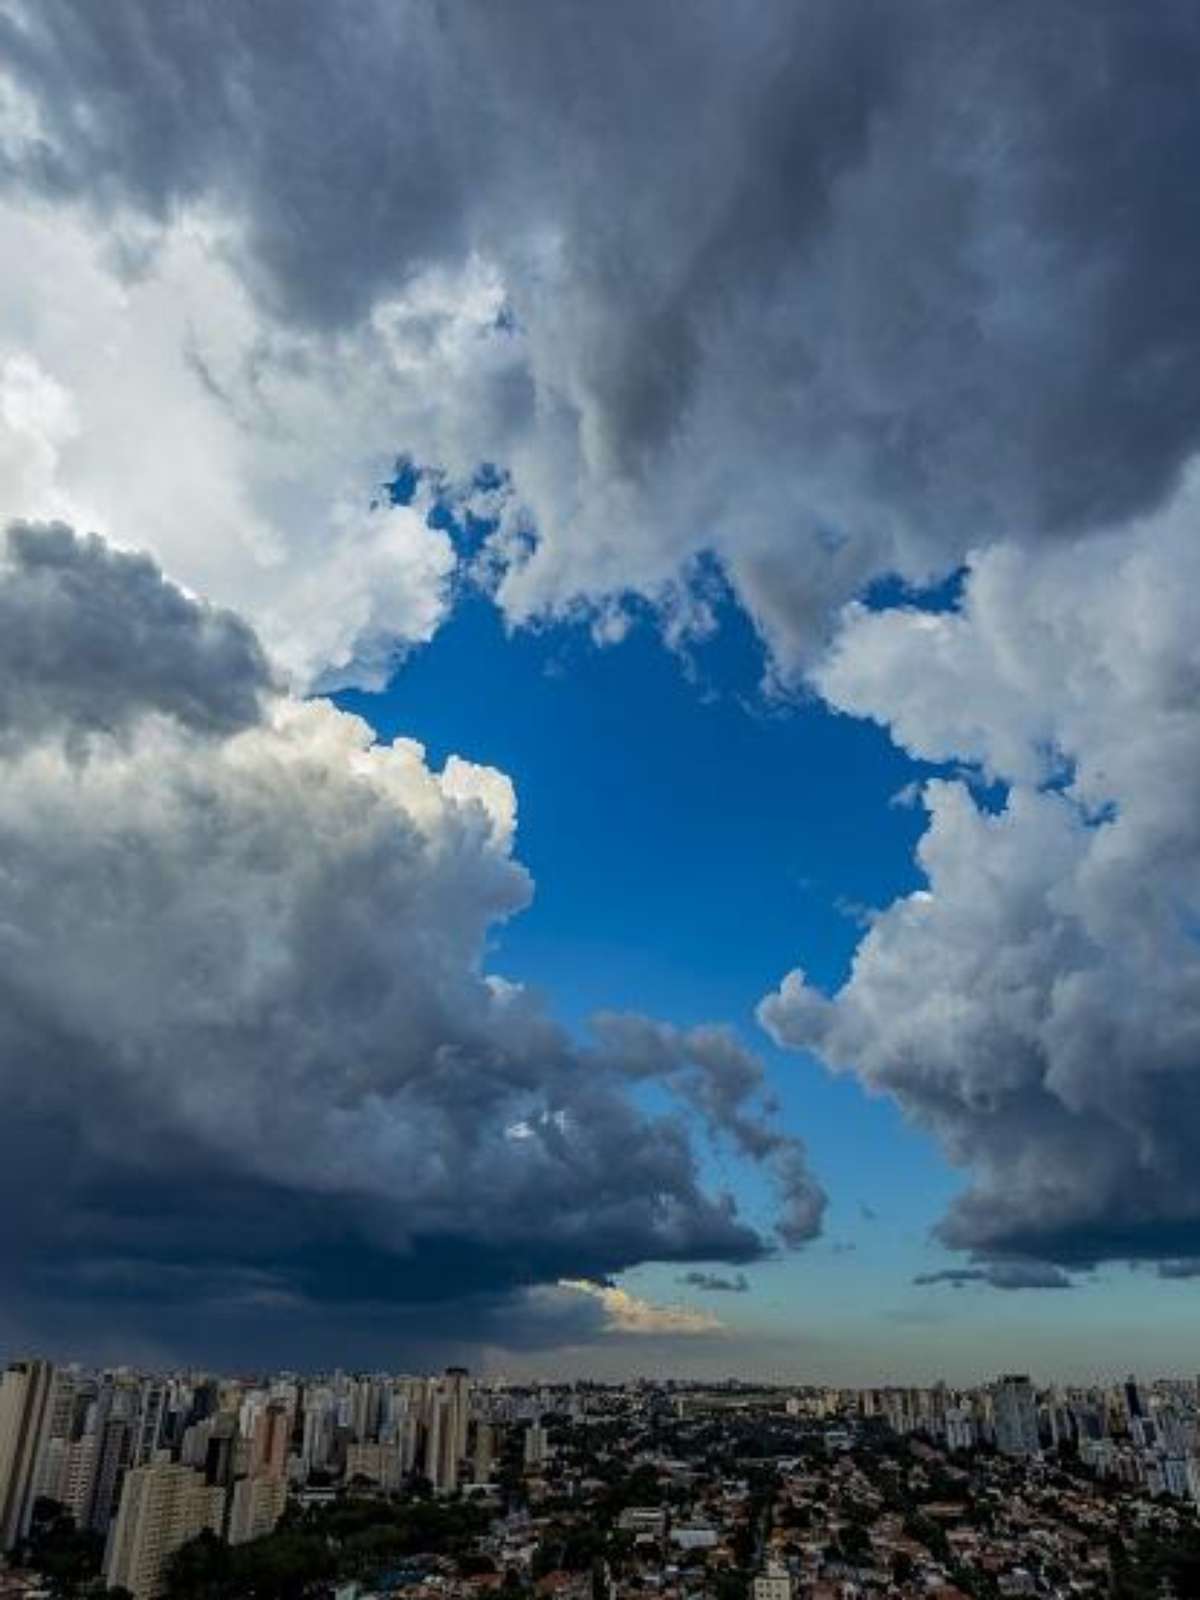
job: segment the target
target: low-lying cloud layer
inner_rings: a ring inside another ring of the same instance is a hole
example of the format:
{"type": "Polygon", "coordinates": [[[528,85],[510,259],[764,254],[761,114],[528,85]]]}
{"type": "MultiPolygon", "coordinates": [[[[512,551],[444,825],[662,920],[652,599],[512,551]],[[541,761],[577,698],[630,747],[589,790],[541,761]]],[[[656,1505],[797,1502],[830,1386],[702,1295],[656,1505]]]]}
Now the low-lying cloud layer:
{"type": "MultiPolygon", "coordinates": [[[[524,992],[481,970],[487,931],[528,903],[532,884],[512,853],[516,801],[506,776],[452,757],[438,773],[410,740],[377,747],[366,725],[323,701],[300,702],[279,691],[246,624],[182,595],[144,558],[116,552],[63,526],[19,526],[10,532],[0,575],[6,678],[0,728],[0,1217],[5,1297],[37,1326],[73,1300],[103,1305],[110,1329],[164,1327],[174,1306],[241,1305],[251,1321],[304,1308],[313,1341],[321,1339],[321,1306],[509,1302],[508,1337],[563,1322],[518,1294],[563,1278],[597,1280],[646,1259],[751,1261],[771,1243],[701,1184],[689,1122],[766,1165],[782,1161],[784,1234],[796,1239],[799,1145],[765,1128],[760,1064],[716,1028],[681,1034],[639,1018],[604,1018],[593,1046],[577,1046],[524,992]],[[652,1078],[676,1095],[677,1110],[652,1117],[635,1109],[628,1086],[652,1078]]],[[[806,1233],[818,1231],[823,1197],[806,1177],[806,1233]]]]}

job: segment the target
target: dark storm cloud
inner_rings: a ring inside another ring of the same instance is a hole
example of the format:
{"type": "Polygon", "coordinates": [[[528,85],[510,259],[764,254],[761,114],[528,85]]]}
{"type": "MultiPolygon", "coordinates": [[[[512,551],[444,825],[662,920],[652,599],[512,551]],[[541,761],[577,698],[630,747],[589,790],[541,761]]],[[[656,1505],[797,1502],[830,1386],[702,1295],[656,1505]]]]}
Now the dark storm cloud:
{"type": "Polygon", "coordinates": [[[830,608],[879,570],[942,571],[988,537],[1083,531],[1121,519],[1161,498],[1194,446],[1200,424],[1200,307],[1193,271],[1200,227],[1190,174],[1200,150],[1200,16],[1173,0],[1022,6],[825,0],[732,11],[724,4],[402,7],[271,3],[232,9],[130,0],[103,7],[70,0],[53,7],[16,6],[0,32],[0,52],[36,114],[6,149],[9,189],[84,202],[111,220],[133,209],[164,224],[193,204],[235,230],[230,248],[267,305],[306,329],[348,329],[430,267],[458,270],[475,252],[496,266],[505,287],[518,365],[480,373],[500,386],[467,428],[459,415],[410,444],[437,453],[439,437],[506,467],[537,521],[538,545],[499,543],[505,601],[516,613],[633,584],[659,592],[700,548],[713,548],[786,667],[828,633],[830,608]]]}
{"type": "Polygon", "coordinates": [[[820,1232],[828,1198],[808,1167],[803,1143],[796,1136],[783,1132],[769,1120],[778,1108],[767,1090],[762,1063],[726,1028],[710,1025],[682,1029],[635,1015],[603,1013],[592,1018],[592,1029],[618,1072],[633,1078],[654,1078],[667,1083],[704,1118],[711,1131],[726,1135],[740,1152],[770,1170],[782,1203],[776,1226],[782,1241],[790,1247],[799,1247],[820,1232]]]}
{"type": "Polygon", "coordinates": [[[748,1293],[750,1287],[749,1280],[743,1272],[731,1277],[696,1269],[681,1275],[678,1281],[684,1285],[708,1293],[718,1292],[725,1293],[748,1293]]]}
{"type": "Polygon", "coordinates": [[[1158,1275],[1164,1279],[1173,1280],[1185,1280],[1200,1276],[1200,1258],[1169,1259],[1158,1263],[1158,1275]]]}
{"type": "Polygon", "coordinates": [[[195,602],[165,580],[148,557],[114,551],[96,537],[81,538],[65,525],[14,524],[8,528],[0,558],[0,739],[32,739],[68,728],[75,734],[123,732],[147,712],[159,712],[203,733],[228,734],[259,720],[261,694],[271,686],[268,667],[253,632],[234,614],[195,602]]]}
{"type": "MultiPolygon", "coordinates": [[[[564,1277],[598,1281],[644,1259],[751,1261],[769,1248],[726,1197],[704,1193],[682,1111],[647,1117],[625,1095],[630,1081],[656,1076],[715,1137],[740,1136],[743,1095],[761,1082],[761,1068],[714,1030],[661,1038],[663,1061],[625,1060],[616,1019],[603,1020],[597,1046],[578,1046],[521,991],[478,973],[488,928],[528,900],[528,877],[511,856],[512,793],[502,775],[453,760],[434,774],[415,744],[373,747],[366,726],[321,702],[298,702],[273,689],[252,635],[233,619],[189,601],[145,558],[119,555],[62,527],[15,529],[0,577],[0,615],[27,648],[6,653],[9,743],[0,754],[0,1074],[0,1262],[27,1320],[85,1303],[144,1336],[166,1337],[186,1302],[243,1305],[256,1321],[305,1307],[316,1337],[354,1305],[508,1304],[512,1318],[550,1316],[529,1294],[564,1277]],[[698,1074],[719,1083],[735,1059],[747,1082],[708,1098],[684,1090],[698,1074]],[[80,641],[78,661],[54,643],[80,641]]],[[[656,1024],[633,1017],[623,1035],[632,1043],[656,1024]]]]}

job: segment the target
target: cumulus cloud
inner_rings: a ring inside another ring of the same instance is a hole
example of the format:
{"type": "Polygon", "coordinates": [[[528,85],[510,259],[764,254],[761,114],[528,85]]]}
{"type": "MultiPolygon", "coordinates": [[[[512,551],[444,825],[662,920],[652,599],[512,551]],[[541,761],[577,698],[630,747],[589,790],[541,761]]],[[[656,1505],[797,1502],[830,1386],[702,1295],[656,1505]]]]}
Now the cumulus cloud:
{"type": "Polygon", "coordinates": [[[182,595],[145,556],[112,553],[96,536],[80,541],[65,524],[45,528],[16,523],[8,530],[6,555],[0,568],[0,738],[36,739],[41,732],[118,733],[153,711],[198,731],[229,735],[258,721],[271,675],[254,633],[232,612],[215,610],[182,595]]]}
{"type": "MultiPolygon", "coordinates": [[[[81,1298],[134,1327],[166,1326],[177,1306],[238,1306],[256,1326],[267,1316],[458,1298],[477,1307],[563,1277],[596,1279],[646,1259],[751,1261],[769,1247],[726,1196],[705,1193],[687,1127],[699,1114],[691,1097],[657,1116],[639,1112],[627,1091],[652,1069],[624,1059],[610,1019],[595,1044],[577,1044],[519,987],[483,972],[488,931],[528,903],[531,880],[514,856],[515,794],[504,774],[451,757],[438,772],[412,740],[375,745],[369,727],[323,700],[297,701],[277,686],[246,624],[182,595],[150,563],[58,526],[13,528],[0,572],[5,738],[0,750],[0,1075],[0,1250],[12,1302],[47,1323],[81,1298]]],[[[659,1078],[667,1092],[702,1046],[681,1041],[659,1078]]],[[[719,1105],[698,1111],[718,1135],[719,1105]]]]}
{"type": "Polygon", "coordinates": [[[562,1280],[559,1286],[562,1290],[594,1299],[603,1308],[605,1332],[650,1336],[693,1336],[720,1332],[724,1325],[711,1313],[678,1306],[656,1304],[636,1296],[618,1286],[584,1280],[562,1280]]]}
{"type": "Polygon", "coordinates": [[[481,460],[499,464],[509,486],[487,564],[511,618],[571,608],[635,588],[685,619],[704,617],[688,577],[698,553],[713,552],[788,673],[827,637],[831,610],[884,570],[919,578],[954,567],[970,545],[1000,537],[1071,536],[1123,520],[1159,499],[1197,444],[1195,226],[1187,156],[1200,142],[1200,26],[1185,6],[1075,0],[1031,20],[1022,8],[917,0],[898,15],[867,0],[767,3],[735,18],[725,4],[524,7],[258,4],[232,14],[147,0],[41,6],[5,0],[0,25],[5,90],[0,152],[9,246],[28,262],[0,340],[19,364],[3,414],[30,482],[8,511],[74,516],[155,548],[193,587],[246,611],[297,670],[378,676],[392,642],[426,638],[441,614],[452,557],[415,519],[366,511],[371,484],[397,448],[460,478],[481,460]],[[187,497],[207,530],[179,540],[166,507],[187,497]]]}
{"type": "Polygon", "coordinates": [[[964,761],[1003,786],[1000,802],[963,779],[934,779],[923,790],[929,822],[917,853],[927,884],[877,915],[859,946],[848,982],[830,998],[794,971],[761,1006],[761,1019],[778,1040],[810,1051],[897,1100],[974,1179],[939,1229],[951,1245],[1071,1265],[1111,1258],[1175,1259],[1200,1247],[1200,999],[1200,823],[1194,801],[1200,776],[1200,651],[1192,611],[1200,570],[1195,537],[1200,485],[1191,475],[1168,508],[1117,535],[1037,552],[995,547],[974,557],[959,607],[948,612],[851,607],[815,679],[835,706],[880,721],[913,756],[932,762],[964,761]]]}
{"type": "Polygon", "coordinates": [[[684,1285],[704,1292],[749,1293],[750,1284],[746,1274],[740,1272],[733,1276],[728,1276],[696,1269],[680,1276],[679,1282],[684,1285]]]}

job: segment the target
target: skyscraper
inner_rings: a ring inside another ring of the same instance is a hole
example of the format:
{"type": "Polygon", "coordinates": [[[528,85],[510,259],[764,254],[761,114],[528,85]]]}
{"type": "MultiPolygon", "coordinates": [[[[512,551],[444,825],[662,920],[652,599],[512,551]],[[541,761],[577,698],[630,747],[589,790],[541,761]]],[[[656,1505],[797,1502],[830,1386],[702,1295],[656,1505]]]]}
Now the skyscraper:
{"type": "Polygon", "coordinates": [[[230,1545],[238,1545],[269,1534],[275,1530],[286,1504],[287,1486],[284,1477],[263,1474],[239,1479],[233,1487],[227,1536],[230,1545]]]}
{"type": "Polygon", "coordinates": [[[444,1378],[436,1386],[431,1397],[431,1407],[426,1449],[426,1474],[437,1493],[452,1494],[458,1487],[461,1461],[466,1451],[470,1405],[470,1380],[466,1368],[447,1368],[444,1378]]]}
{"type": "Polygon", "coordinates": [[[0,1552],[9,1550],[27,1535],[32,1513],[36,1472],[53,1376],[53,1368],[47,1361],[31,1360],[11,1364],[0,1381],[0,1552]]]}
{"type": "Polygon", "coordinates": [[[207,1484],[202,1474],[184,1466],[164,1463],[135,1468],[125,1474],[119,1510],[106,1554],[104,1574],[109,1587],[125,1586],[137,1600],[153,1600],[161,1593],[167,1561],[181,1546],[207,1528],[219,1535],[224,1517],[225,1489],[207,1484]]]}
{"type": "Polygon", "coordinates": [[[255,1420],[251,1441],[249,1471],[250,1477],[267,1476],[283,1480],[286,1475],[291,1429],[291,1418],[283,1401],[271,1401],[258,1414],[255,1420]]]}
{"type": "Polygon", "coordinates": [[[1030,1379],[1023,1375],[1005,1375],[999,1379],[995,1391],[995,1420],[997,1448],[1003,1453],[1016,1456],[1036,1454],[1040,1448],[1035,1397],[1030,1379]]]}

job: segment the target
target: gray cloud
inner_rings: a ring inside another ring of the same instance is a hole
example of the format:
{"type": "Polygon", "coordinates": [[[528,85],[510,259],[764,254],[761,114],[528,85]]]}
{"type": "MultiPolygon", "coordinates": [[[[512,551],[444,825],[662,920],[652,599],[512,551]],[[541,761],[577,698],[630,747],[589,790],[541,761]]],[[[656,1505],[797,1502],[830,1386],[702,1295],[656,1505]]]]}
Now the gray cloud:
{"type": "Polygon", "coordinates": [[[700,1114],[712,1132],[727,1135],[740,1153],[770,1169],[782,1205],[776,1228],[784,1244],[795,1249],[819,1234],[828,1198],[808,1167],[803,1143],[794,1135],[782,1131],[769,1120],[778,1107],[766,1089],[762,1062],[742,1045],[729,1029],[711,1025],[682,1029],[634,1015],[603,1013],[592,1019],[592,1028],[618,1071],[633,1078],[657,1078],[670,1084],[700,1114]]]}
{"type": "Polygon", "coordinates": [[[949,1284],[957,1288],[978,1282],[1002,1290],[1034,1289],[1038,1290],[1071,1288],[1071,1279],[1059,1268],[1049,1263],[996,1261],[980,1268],[948,1269],[914,1276],[913,1283],[922,1286],[949,1284]]]}
{"type": "Polygon", "coordinates": [[[1200,1277],[1200,1257],[1172,1259],[1160,1261],[1157,1266],[1158,1275],[1163,1279],[1174,1280],[1184,1280],[1200,1277]]]}
{"type": "Polygon", "coordinates": [[[746,1273],[739,1273],[732,1277],[695,1269],[679,1276],[679,1283],[703,1292],[740,1293],[748,1293],[750,1286],[746,1273]]]}
{"type": "Polygon", "coordinates": [[[13,1304],[48,1326],[102,1305],[107,1322],[161,1337],[219,1301],[232,1339],[239,1306],[251,1327],[303,1311],[314,1336],[344,1322],[344,1307],[467,1302],[510,1312],[519,1322],[530,1291],[564,1277],[601,1279],[639,1261],[753,1260],[770,1247],[724,1196],[705,1193],[686,1125],[699,1114],[717,1137],[741,1102],[682,1093],[692,1073],[734,1058],[714,1030],[672,1040],[662,1065],[624,1059],[620,1042],[655,1026],[644,1019],[601,1019],[596,1044],[577,1044],[518,987],[480,974],[488,930],[528,902],[530,881],[512,854],[514,798],[504,775],[453,758],[437,773],[409,740],[378,748],[362,722],[321,701],[299,702],[271,687],[259,650],[242,624],[186,599],[144,558],[123,556],[61,528],[19,528],[0,576],[0,614],[32,648],[7,655],[10,740],[0,759],[0,1090],[0,1257],[13,1304]],[[679,1074],[679,1110],[646,1116],[628,1098],[630,1081],[656,1076],[670,1094],[679,1074]],[[52,650],[55,632],[88,648],[52,650]]]}
{"type": "MultiPolygon", "coordinates": [[[[19,108],[0,169],[8,193],[88,209],[127,277],[154,275],[181,215],[216,219],[218,256],[252,289],[264,325],[245,342],[252,379],[218,387],[247,401],[277,364],[329,363],[334,333],[350,353],[380,441],[459,474],[486,458],[513,475],[493,551],[503,604],[515,618],[636,587],[700,623],[703,603],[683,598],[693,557],[712,550],[788,672],[827,637],[831,609],[884,570],[927,577],[997,536],[1067,536],[1116,523],[1162,498],[1196,445],[1200,319],[1192,290],[1197,239],[1188,154],[1200,148],[1200,23],[1187,6],[1072,0],[1031,20],[1023,8],[918,0],[899,15],[867,0],[757,5],[749,18],[719,4],[518,6],[258,5],[232,13],[130,0],[102,8],[74,0],[51,8],[9,4],[0,45],[19,108]],[[461,284],[473,262],[492,273],[500,307],[459,338],[455,309],[428,286],[461,284]],[[281,346],[281,331],[318,342],[281,346]]],[[[336,647],[377,656],[390,605],[380,602],[368,629],[336,647]]],[[[391,597],[395,632],[424,637],[434,602],[414,610],[391,597]]]]}
{"type": "Polygon", "coordinates": [[[70,527],[15,524],[9,527],[0,566],[0,736],[27,740],[68,728],[75,734],[125,732],[146,713],[157,712],[200,732],[229,735],[260,720],[260,696],[271,686],[267,664],[253,632],[236,615],[195,602],[165,580],[148,557],[114,551],[96,537],[79,538],[70,527]]]}

